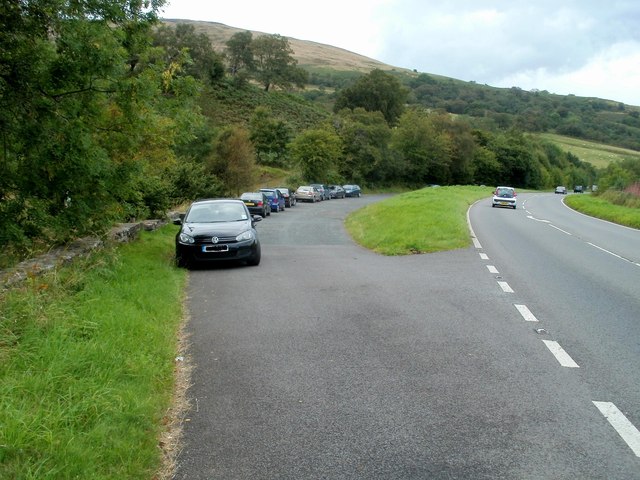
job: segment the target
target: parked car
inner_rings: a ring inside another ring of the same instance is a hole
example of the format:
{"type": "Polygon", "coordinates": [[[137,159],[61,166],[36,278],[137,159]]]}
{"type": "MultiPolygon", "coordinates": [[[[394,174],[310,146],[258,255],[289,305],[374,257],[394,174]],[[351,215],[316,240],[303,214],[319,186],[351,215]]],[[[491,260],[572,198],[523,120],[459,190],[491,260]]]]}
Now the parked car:
{"type": "Polygon", "coordinates": [[[281,187],[276,187],[281,193],[283,195],[285,202],[285,207],[289,208],[295,206],[296,202],[296,199],[294,193],[289,188],[281,187]]]}
{"type": "Polygon", "coordinates": [[[303,201],[315,203],[321,200],[320,193],[317,189],[311,186],[301,186],[296,189],[295,196],[298,201],[303,201]]]}
{"type": "Polygon", "coordinates": [[[574,186],[574,193],[583,193],[583,186],[579,185],[575,185],[577,186],[574,186]]]}
{"type": "Polygon", "coordinates": [[[343,185],[343,189],[345,190],[345,196],[348,197],[360,197],[361,195],[361,190],[359,186],[357,185],[353,185],[349,184],[347,185],[343,185]]]}
{"type": "Polygon", "coordinates": [[[329,190],[331,199],[332,198],[345,198],[345,192],[344,188],[338,185],[329,185],[329,190]]]}
{"type": "Polygon", "coordinates": [[[271,211],[277,213],[285,210],[285,202],[284,198],[279,190],[274,188],[264,188],[259,190],[264,193],[267,197],[271,206],[271,211]]]}
{"type": "Polygon", "coordinates": [[[269,201],[264,192],[244,192],[240,197],[247,207],[250,213],[259,215],[263,218],[271,214],[271,207],[269,201]]]}
{"type": "Polygon", "coordinates": [[[517,208],[517,199],[516,201],[517,194],[514,188],[505,186],[498,186],[494,192],[492,203],[492,207],[501,207],[506,206],[515,209],[517,208]]]}
{"type": "Polygon", "coordinates": [[[238,199],[212,199],[193,202],[185,214],[172,223],[181,226],[175,237],[175,256],[177,265],[181,267],[187,267],[197,263],[210,263],[237,260],[243,260],[250,265],[259,265],[261,258],[261,249],[258,234],[255,228],[255,223],[262,220],[262,216],[256,215],[252,216],[244,202],[238,199]]]}
{"type": "Polygon", "coordinates": [[[562,186],[557,186],[555,190],[555,194],[567,194],[567,190],[566,187],[562,186]]]}
{"type": "Polygon", "coordinates": [[[312,187],[314,187],[320,192],[321,200],[328,200],[331,198],[328,189],[329,188],[325,189],[325,185],[321,184],[311,184],[312,187]]]}

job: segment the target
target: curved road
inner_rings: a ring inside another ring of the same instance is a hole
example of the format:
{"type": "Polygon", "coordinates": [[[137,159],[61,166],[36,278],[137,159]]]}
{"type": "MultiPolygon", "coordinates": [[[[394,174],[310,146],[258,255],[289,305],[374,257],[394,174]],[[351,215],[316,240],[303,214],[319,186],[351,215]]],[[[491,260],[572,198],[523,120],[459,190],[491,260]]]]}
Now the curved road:
{"type": "Polygon", "coordinates": [[[295,206],[258,223],[264,250],[260,267],[221,267],[191,271],[188,296],[191,340],[190,357],[195,367],[190,392],[192,407],[185,422],[185,439],[176,479],[267,479],[584,478],[621,479],[640,478],[640,453],[633,450],[633,425],[640,425],[638,319],[640,308],[640,269],[637,258],[638,232],[610,234],[566,209],[554,195],[522,196],[527,207],[516,210],[491,209],[489,200],[479,202],[469,211],[477,244],[454,252],[402,257],[381,257],[353,244],[341,225],[347,212],[383,198],[371,196],[295,206]],[[576,366],[563,366],[569,357],[576,366]]]}

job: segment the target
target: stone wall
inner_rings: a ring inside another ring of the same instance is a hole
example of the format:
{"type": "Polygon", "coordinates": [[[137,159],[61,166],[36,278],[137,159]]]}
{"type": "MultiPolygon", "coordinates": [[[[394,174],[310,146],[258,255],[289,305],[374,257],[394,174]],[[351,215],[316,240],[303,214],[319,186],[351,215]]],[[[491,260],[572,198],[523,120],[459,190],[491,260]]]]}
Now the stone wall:
{"type": "Polygon", "coordinates": [[[0,270],[0,284],[4,289],[17,285],[29,277],[37,276],[54,269],[61,265],[68,264],[78,257],[84,256],[95,250],[104,246],[106,242],[126,243],[135,239],[141,230],[152,231],[171,221],[174,215],[170,215],[166,220],[147,220],[142,222],[118,224],[103,239],[96,237],[88,237],[80,239],[62,247],[55,248],[47,253],[20,263],[14,267],[6,270],[0,270]]]}

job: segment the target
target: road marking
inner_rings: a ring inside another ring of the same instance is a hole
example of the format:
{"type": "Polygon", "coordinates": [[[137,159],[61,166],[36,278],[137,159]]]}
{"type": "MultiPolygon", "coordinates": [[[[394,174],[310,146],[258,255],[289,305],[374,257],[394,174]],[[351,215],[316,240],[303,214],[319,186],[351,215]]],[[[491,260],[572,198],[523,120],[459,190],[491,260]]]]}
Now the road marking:
{"type": "Polygon", "coordinates": [[[548,340],[542,340],[545,344],[558,361],[563,367],[574,368],[579,368],[579,366],[564,350],[557,342],[548,340]]]}
{"type": "Polygon", "coordinates": [[[538,222],[547,223],[552,223],[549,220],[539,219],[536,218],[531,215],[528,215],[527,218],[531,219],[538,222]]]}
{"type": "Polygon", "coordinates": [[[471,238],[475,248],[478,249],[482,248],[481,244],[480,243],[476,237],[475,236],[471,238]]]}
{"type": "Polygon", "coordinates": [[[502,290],[506,293],[514,293],[514,292],[508,284],[507,282],[500,281],[496,282],[498,283],[502,290]]]}
{"type": "Polygon", "coordinates": [[[640,432],[612,402],[603,402],[593,401],[593,403],[600,411],[617,432],[633,451],[637,457],[640,457],[640,432]]]}
{"type": "Polygon", "coordinates": [[[528,308],[526,305],[524,305],[514,304],[514,305],[520,313],[526,322],[527,321],[534,322],[538,322],[538,320],[528,308]]]}
{"type": "Polygon", "coordinates": [[[549,224],[549,226],[567,235],[572,236],[574,236],[571,233],[564,230],[552,224],[549,224]]]}
{"type": "Polygon", "coordinates": [[[489,272],[494,274],[498,274],[499,272],[495,266],[491,265],[487,265],[487,270],[488,268],[489,272]]]}
{"type": "Polygon", "coordinates": [[[489,258],[487,254],[483,253],[479,253],[481,259],[484,260],[488,260],[489,258]]]}

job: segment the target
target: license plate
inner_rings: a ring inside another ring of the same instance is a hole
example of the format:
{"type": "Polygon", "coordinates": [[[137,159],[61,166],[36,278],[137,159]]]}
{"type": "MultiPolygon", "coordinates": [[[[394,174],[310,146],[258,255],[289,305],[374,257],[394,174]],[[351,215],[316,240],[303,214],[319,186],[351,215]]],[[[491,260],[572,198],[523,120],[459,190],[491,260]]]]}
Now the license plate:
{"type": "Polygon", "coordinates": [[[255,206],[255,204],[250,202],[247,202],[246,205],[249,206],[255,206]]]}
{"type": "Polygon", "coordinates": [[[220,244],[222,245],[203,245],[202,248],[202,252],[206,253],[219,252],[224,252],[228,251],[228,245],[224,244],[220,244]]]}

